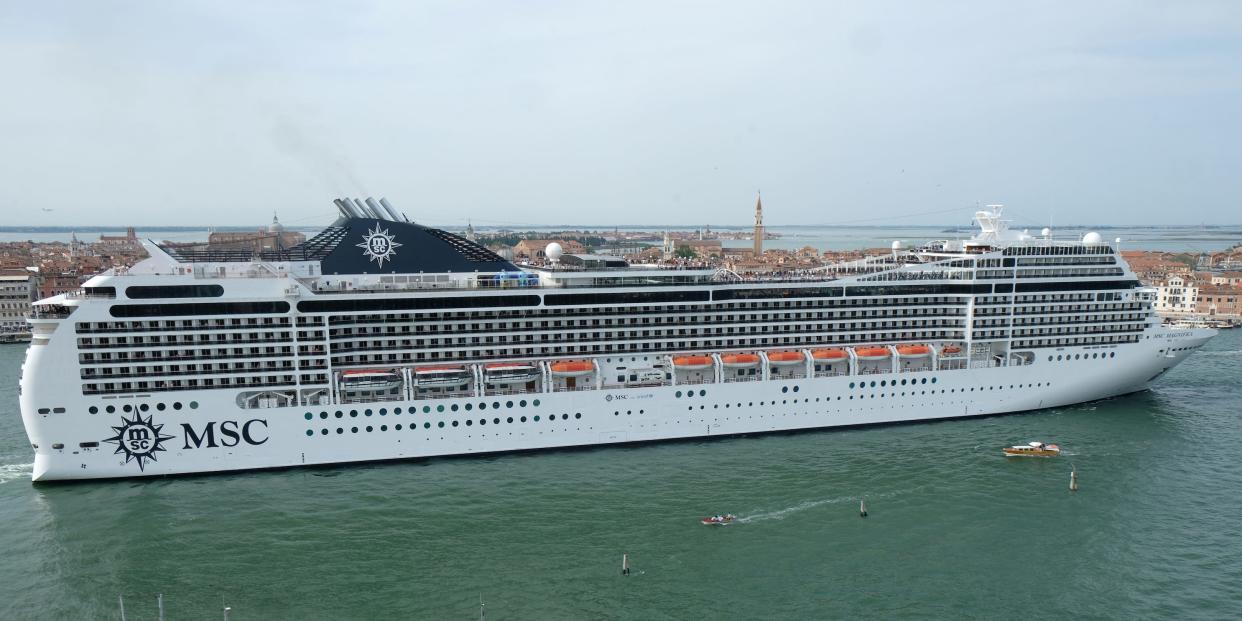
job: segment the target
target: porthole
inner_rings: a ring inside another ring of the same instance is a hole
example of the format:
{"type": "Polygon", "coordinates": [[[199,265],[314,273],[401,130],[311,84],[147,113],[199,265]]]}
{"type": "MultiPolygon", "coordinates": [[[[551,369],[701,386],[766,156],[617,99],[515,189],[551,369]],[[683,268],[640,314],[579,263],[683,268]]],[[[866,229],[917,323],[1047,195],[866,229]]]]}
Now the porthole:
{"type": "Polygon", "coordinates": [[[451,422],[451,426],[453,427],[457,427],[459,426],[459,422],[458,420],[454,420],[451,422]]]}
{"type": "Polygon", "coordinates": [[[457,404],[452,404],[450,407],[451,411],[455,412],[459,410],[459,405],[457,404]]]}
{"type": "Polygon", "coordinates": [[[568,420],[569,416],[568,414],[562,414],[562,420],[568,420]]]}
{"type": "Polygon", "coordinates": [[[788,393],[789,389],[788,385],[784,387],[782,387],[782,393],[788,393]]]}
{"type": "Polygon", "coordinates": [[[512,401],[507,401],[506,404],[506,408],[511,408],[514,406],[514,402],[512,401]]]}
{"type": "Polygon", "coordinates": [[[520,418],[520,422],[524,423],[527,422],[527,417],[525,416],[521,416],[520,418]]]}
{"type": "Polygon", "coordinates": [[[351,427],[351,433],[357,433],[358,431],[358,427],[354,426],[356,427],[351,427]]]}
{"type": "Polygon", "coordinates": [[[796,386],[796,384],[793,388],[793,392],[799,392],[799,386],[796,386]]]}
{"type": "Polygon", "coordinates": [[[493,424],[498,424],[500,423],[500,419],[498,418],[494,418],[493,420],[493,424]]]}
{"type": "Polygon", "coordinates": [[[364,412],[365,416],[369,417],[372,416],[373,412],[371,409],[366,409],[364,412]]]}
{"type": "Polygon", "coordinates": [[[162,402],[156,404],[156,409],[159,411],[165,411],[166,407],[166,405],[162,402]]]}
{"type": "Polygon", "coordinates": [[[401,431],[403,427],[403,425],[401,424],[397,424],[394,426],[394,430],[399,431],[401,431]]]}
{"type": "Polygon", "coordinates": [[[190,409],[197,409],[199,405],[197,401],[190,401],[189,404],[190,409]]]}
{"type": "Polygon", "coordinates": [[[540,405],[540,400],[535,398],[532,402],[532,406],[535,407],[539,407],[540,405]]]}
{"type": "Polygon", "coordinates": [[[386,416],[387,412],[386,408],[382,408],[378,410],[378,414],[381,416],[386,416]]]}
{"type": "Polygon", "coordinates": [[[849,385],[850,390],[851,389],[855,388],[855,382],[851,382],[849,385]]]}
{"type": "Polygon", "coordinates": [[[881,380],[880,382],[880,386],[883,387],[884,387],[887,385],[887,381],[885,380],[881,380]]]}
{"type": "Polygon", "coordinates": [[[307,431],[306,429],[306,434],[309,438],[309,436],[313,436],[313,430],[308,429],[307,431]]]}
{"type": "Polygon", "coordinates": [[[399,415],[403,412],[401,407],[397,407],[393,409],[393,414],[395,415],[399,415]]]}
{"type": "MultiPolygon", "coordinates": [[[[431,409],[430,406],[423,406],[422,411],[424,414],[429,413],[431,409]]],[[[442,411],[442,410],[443,409],[439,410],[442,411]]]]}
{"type": "Polygon", "coordinates": [[[356,410],[352,410],[348,413],[351,418],[356,418],[358,415],[358,411],[356,410]]]}
{"type": "Polygon", "coordinates": [[[473,409],[473,405],[469,403],[465,403],[464,407],[466,411],[470,411],[473,409]]]}
{"type": "Polygon", "coordinates": [[[527,401],[523,399],[519,401],[519,406],[522,407],[526,407],[527,405],[527,401]]]}
{"type": "Polygon", "coordinates": [[[933,377],[930,381],[934,384],[935,383],[937,382],[937,378],[933,377]]]}
{"type": "Polygon", "coordinates": [[[444,421],[439,421],[437,425],[440,428],[444,428],[445,424],[444,421]]]}
{"type": "Polygon", "coordinates": [[[478,408],[481,410],[486,410],[487,408],[487,402],[483,402],[478,404],[478,408]]]}
{"type": "Polygon", "coordinates": [[[127,404],[123,406],[123,411],[125,412],[129,412],[133,410],[132,405],[127,404]]]}
{"type": "Polygon", "coordinates": [[[445,411],[445,409],[444,405],[438,405],[436,409],[437,409],[437,412],[441,412],[441,413],[445,411]]]}
{"type": "Polygon", "coordinates": [[[365,427],[365,429],[368,433],[373,432],[373,427],[369,425],[365,427]]]}
{"type": "Polygon", "coordinates": [[[466,419],[465,423],[466,423],[467,426],[472,426],[473,424],[473,420],[471,419],[466,419]]]}
{"type": "Polygon", "coordinates": [[[498,402],[493,402],[492,405],[493,409],[499,409],[500,405],[500,403],[498,402]]]}
{"type": "Polygon", "coordinates": [[[323,428],[325,429],[321,429],[321,435],[328,435],[329,431],[327,428],[323,428]]]}
{"type": "Polygon", "coordinates": [[[511,424],[513,422],[513,418],[511,417],[507,417],[506,420],[506,422],[511,424]]]}
{"type": "Polygon", "coordinates": [[[700,390],[699,392],[699,396],[705,396],[705,390],[700,390]]]}
{"type": "Polygon", "coordinates": [[[581,419],[582,416],[581,413],[575,413],[574,417],[576,418],[574,419],[581,419]]]}
{"type": "Polygon", "coordinates": [[[343,417],[343,412],[341,411],[336,411],[335,414],[335,418],[337,418],[339,419],[343,417]]]}
{"type": "Polygon", "coordinates": [[[339,436],[339,434],[343,434],[344,431],[343,428],[339,427],[336,430],[336,432],[339,436]]]}
{"type": "Polygon", "coordinates": [[[182,409],[182,404],[179,402],[174,402],[172,405],[173,409],[178,411],[182,409]]]}
{"type": "Polygon", "coordinates": [[[304,418],[307,420],[312,420],[313,418],[313,414],[309,412],[308,412],[304,414],[304,418]]]}
{"type": "Polygon", "coordinates": [[[96,406],[89,406],[88,410],[90,414],[97,414],[98,412],[98,407],[96,406]]]}
{"type": "Polygon", "coordinates": [[[533,418],[534,423],[535,422],[539,422],[540,421],[540,417],[539,415],[535,415],[533,418]]]}

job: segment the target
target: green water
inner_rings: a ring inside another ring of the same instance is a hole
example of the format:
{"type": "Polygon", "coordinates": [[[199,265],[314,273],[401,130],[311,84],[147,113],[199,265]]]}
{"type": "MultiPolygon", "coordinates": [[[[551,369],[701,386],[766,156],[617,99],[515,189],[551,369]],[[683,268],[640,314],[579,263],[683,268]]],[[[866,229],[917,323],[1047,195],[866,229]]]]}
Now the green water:
{"type": "Polygon", "coordinates": [[[630,447],[206,477],[32,487],[28,480],[31,458],[17,411],[15,383],[23,351],[19,345],[0,350],[0,475],[0,619],[118,619],[117,594],[124,594],[129,619],[155,619],[155,593],[164,593],[168,619],[219,619],[222,600],[233,608],[232,619],[478,619],[480,594],[489,619],[882,618],[995,618],[1012,615],[1070,618],[1242,618],[1242,425],[1239,421],[1242,330],[1223,334],[1168,375],[1150,392],[1078,407],[987,419],[630,447]],[[1034,439],[1060,442],[1068,454],[1052,460],[1004,459],[1000,446],[1034,439]],[[715,511],[739,514],[741,523],[722,528],[701,527],[695,518],[715,511]],[[1081,492],[1067,491],[1071,462],[1080,472],[1081,492]],[[633,575],[620,576],[621,553],[631,554],[633,575]],[[861,520],[856,509],[865,496],[871,516],[861,520]]]}

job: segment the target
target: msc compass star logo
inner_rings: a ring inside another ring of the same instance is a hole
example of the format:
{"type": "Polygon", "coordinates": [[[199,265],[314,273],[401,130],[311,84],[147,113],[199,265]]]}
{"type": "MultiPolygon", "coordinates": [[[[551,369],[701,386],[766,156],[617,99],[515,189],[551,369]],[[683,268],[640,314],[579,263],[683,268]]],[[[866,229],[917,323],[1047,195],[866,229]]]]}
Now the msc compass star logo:
{"type": "Polygon", "coordinates": [[[389,233],[387,229],[381,229],[378,224],[364,236],[364,241],[356,246],[364,249],[364,256],[376,262],[381,268],[384,261],[392,259],[395,255],[395,249],[403,245],[394,241],[394,236],[389,233]]]}
{"type": "Polygon", "coordinates": [[[122,425],[111,427],[118,434],[104,441],[119,445],[114,454],[126,454],[125,464],[136,460],[141,471],[145,469],[146,460],[157,461],[155,453],[166,450],[161,446],[162,442],[174,437],[160,434],[163,425],[157,425],[153,423],[153,417],[149,417],[144,420],[140,414],[135,413],[135,417],[132,421],[122,416],[122,425]]]}

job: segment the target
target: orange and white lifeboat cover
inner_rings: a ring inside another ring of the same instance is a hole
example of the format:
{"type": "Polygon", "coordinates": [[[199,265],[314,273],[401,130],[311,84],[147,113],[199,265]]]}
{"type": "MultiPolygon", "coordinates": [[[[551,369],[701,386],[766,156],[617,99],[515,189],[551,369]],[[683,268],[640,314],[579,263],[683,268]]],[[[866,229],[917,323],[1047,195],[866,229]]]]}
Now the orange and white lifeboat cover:
{"type": "Polygon", "coordinates": [[[890,358],[890,351],[885,347],[872,346],[874,347],[859,347],[854,350],[857,358],[861,360],[878,360],[890,358]]]}
{"type": "Polygon", "coordinates": [[[560,361],[554,362],[549,365],[550,369],[552,375],[560,377],[575,377],[588,375],[594,372],[595,368],[593,362],[582,360],[570,360],[568,361],[560,361]]]}
{"type": "Polygon", "coordinates": [[[930,356],[931,352],[931,348],[927,345],[921,344],[912,344],[910,345],[902,345],[897,347],[898,355],[904,358],[922,358],[930,356]]]}
{"type": "Polygon", "coordinates": [[[674,367],[680,370],[701,370],[710,368],[714,365],[711,357],[702,355],[687,355],[685,356],[678,356],[673,358],[673,363],[674,367]]]}
{"type": "Polygon", "coordinates": [[[805,358],[802,352],[794,351],[775,351],[773,352],[768,352],[767,355],[769,362],[772,366],[791,366],[801,364],[805,362],[805,358]]]}
{"type": "Polygon", "coordinates": [[[848,354],[845,350],[838,348],[830,348],[826,349],[817,349],[812,351],[812,358],[818,362],[840,362],[848,359],[848,354]]]}
{"type": "Polygon", "coordinates": [[[1054,457],[1061,455],[1061,450],[1059,446],[1055,444],[1048,444],[1036,441],[1032,441],[1024,445],[1016,445],[1004,448],[1003,451],[1006,456],[1054,457]]]}
{"type": "Polygon", "coordinates": [[[724,367],[729,368],[751,368],[759,365],[760,359],[758,355],[751,353],[737,353],[735,354],[726,354],[721,356],[721,360],[724,367]]]}

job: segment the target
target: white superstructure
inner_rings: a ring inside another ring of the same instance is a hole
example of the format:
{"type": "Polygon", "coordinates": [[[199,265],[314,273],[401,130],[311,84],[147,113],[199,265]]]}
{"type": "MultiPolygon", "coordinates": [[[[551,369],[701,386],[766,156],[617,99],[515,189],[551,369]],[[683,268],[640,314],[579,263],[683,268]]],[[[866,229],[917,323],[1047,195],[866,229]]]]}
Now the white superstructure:
{"type": "Polygon", "coordinates": [[[976,214],[983,232],[971,240],[941,241],[827,269],[815,278],[748,280],[714,270],[519,268],[469,240],[411,223],[385,201],[340,200],[341,219],[303,245],[254,255],[244,252],[148,246],[152,256],[126,273],[106,273],[88,281],[81,291],[38,301],[31,322],[33,337],[21,378],[21,413],[35,454],[34,481],[164,475],[605,444],[997,414],[1068,405],[1142,390],[1214,335],[1212,329],[1163,329],[1153,313],[1154,291],[1141,287],[1116,250],[1096,235],[1069,242],[1010,232],[996,207],[976,214]]]}

